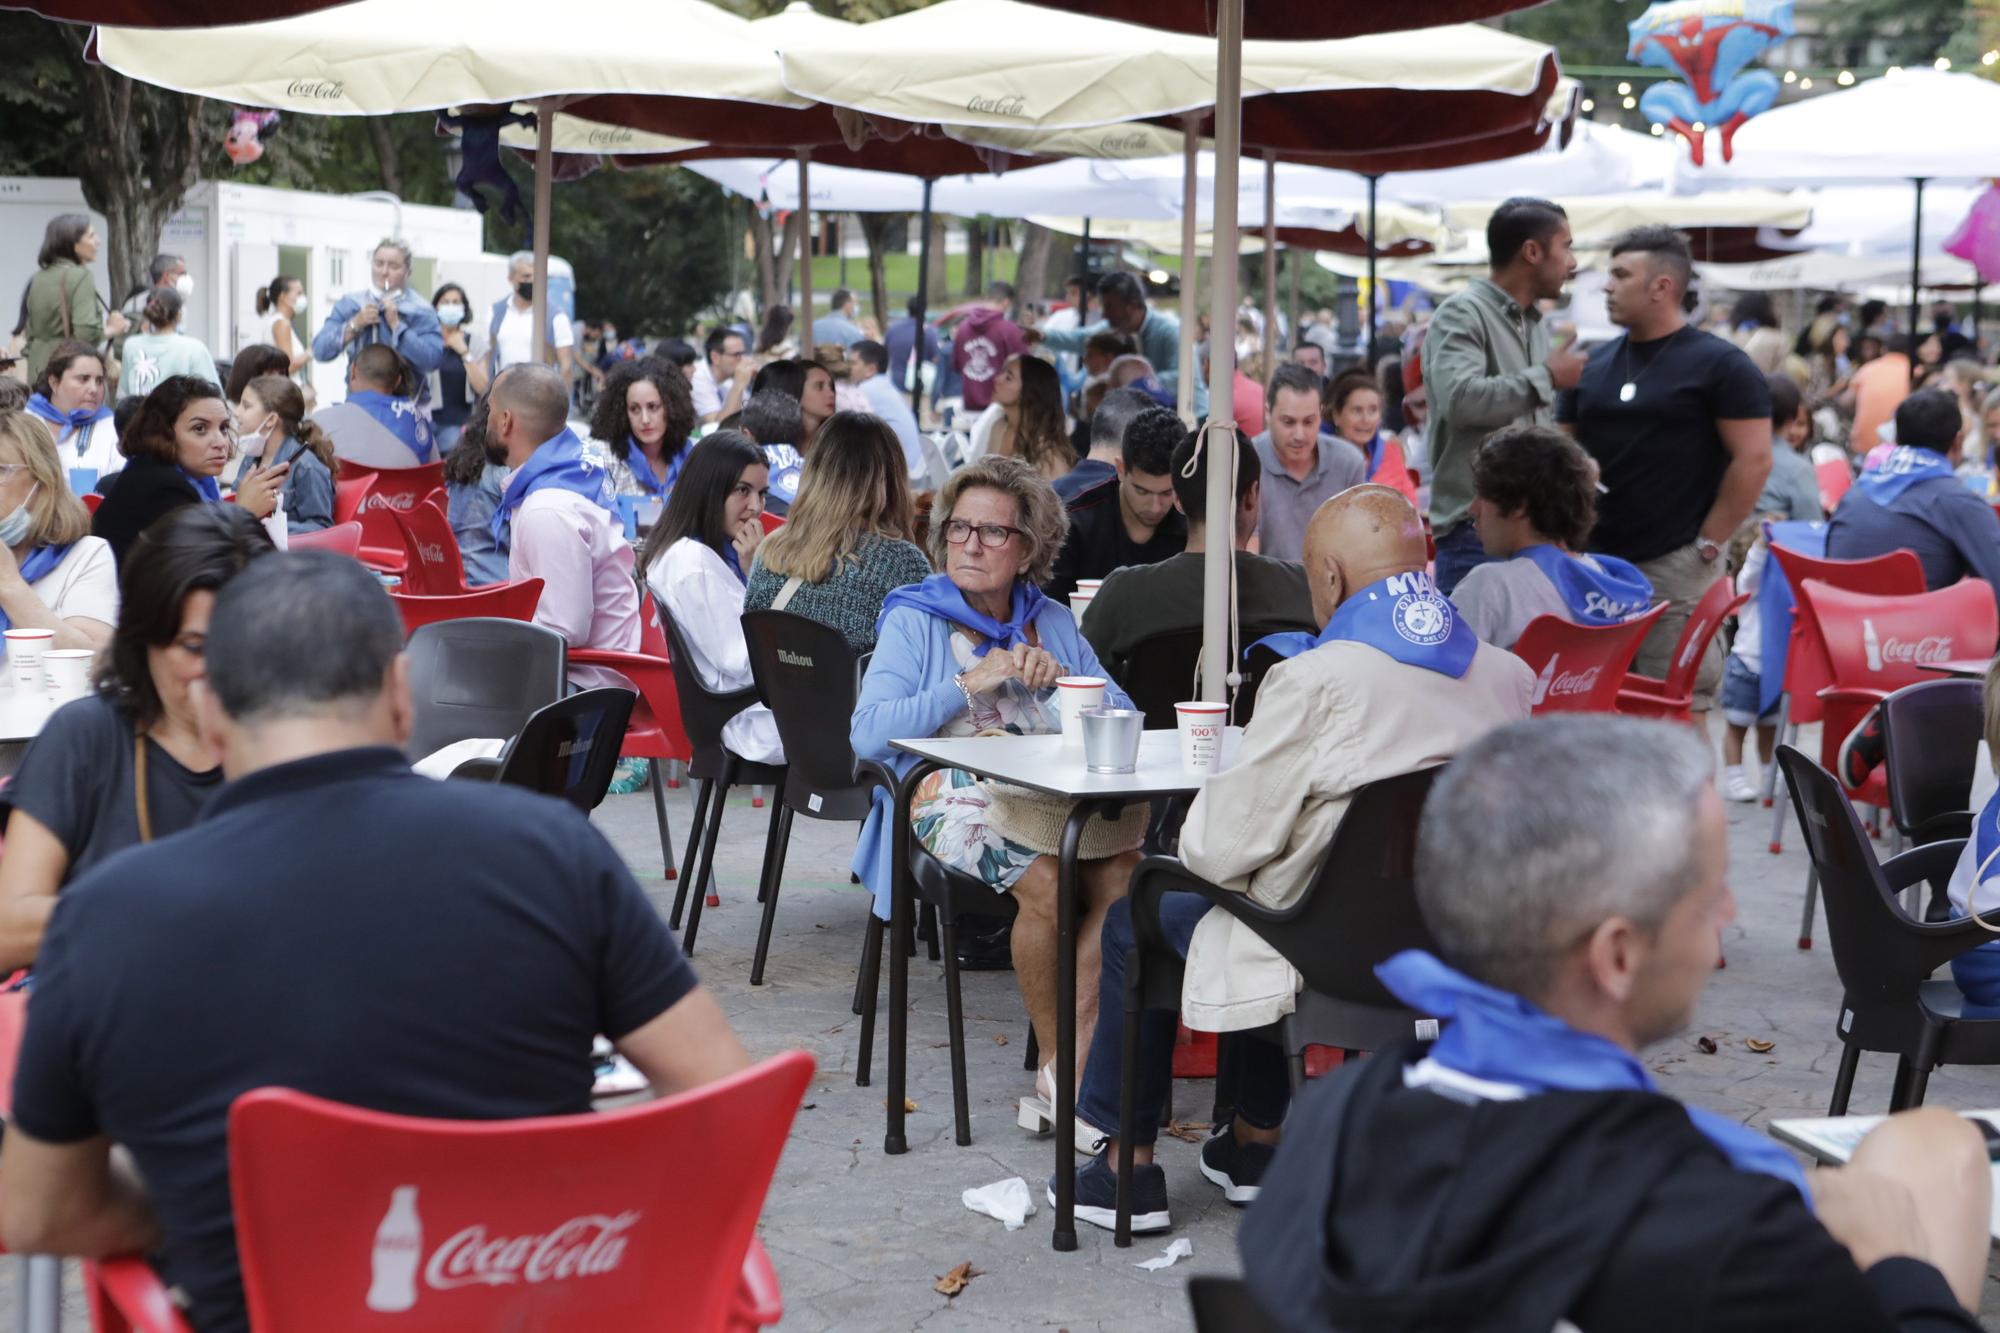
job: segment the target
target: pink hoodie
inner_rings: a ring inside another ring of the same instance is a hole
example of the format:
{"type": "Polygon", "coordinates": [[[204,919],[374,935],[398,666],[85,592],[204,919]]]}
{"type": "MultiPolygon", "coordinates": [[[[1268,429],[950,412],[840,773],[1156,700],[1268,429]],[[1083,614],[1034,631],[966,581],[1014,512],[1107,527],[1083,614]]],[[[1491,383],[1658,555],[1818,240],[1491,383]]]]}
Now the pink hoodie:
{"type": "Polygon", "coordinates": [[[952,364],[963,377],[962,401],[968,411],[982,411],[991,404],[993,384],[1008,358],[1027,352],[1027,345],[1019,329],[1002,311],[990,307],[972,310],[962,321],[953,335],[952,364]]]}

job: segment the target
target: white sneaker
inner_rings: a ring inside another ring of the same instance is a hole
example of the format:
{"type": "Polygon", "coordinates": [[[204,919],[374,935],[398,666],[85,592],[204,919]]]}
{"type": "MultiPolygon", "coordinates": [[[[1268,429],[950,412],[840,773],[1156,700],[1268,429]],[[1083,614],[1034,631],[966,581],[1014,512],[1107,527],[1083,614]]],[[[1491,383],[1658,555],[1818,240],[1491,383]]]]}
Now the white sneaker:
{"type": "Polygon", "coordinates": [[[1745,766],[1739,765],[1725,767],[1723,775],[1722,794],[1729,801],[1746,803],[1758,800],[1759,794],[1755,780],[1749,774],[1745,766]]]}

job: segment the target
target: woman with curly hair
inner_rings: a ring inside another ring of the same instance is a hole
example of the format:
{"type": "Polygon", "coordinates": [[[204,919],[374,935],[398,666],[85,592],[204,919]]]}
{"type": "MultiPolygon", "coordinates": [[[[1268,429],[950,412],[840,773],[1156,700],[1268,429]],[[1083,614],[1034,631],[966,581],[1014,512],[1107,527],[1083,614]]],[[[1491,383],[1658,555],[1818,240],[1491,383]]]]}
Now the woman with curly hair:
{"type": "Polygon", "coordinates": [[[1564,432],[1549,427],[1522,426],[1503,429],[1488,437],[1472,461],[1475,494],[1470,513],[1483,548],[1492,561],[1473,570],[1454,589],[1450,598],[1479,638],[1499,648],[1511,648],[1530,621],[1551,614],[1584,626],[1611,626],[1648,610],[1655,600],[1649,579],[1635,566],[1614,556],[1585,554],[1584,547],[1595,521],[1596,463],[1564,432]]]}
{"type": "Polygon", "coordinates": [[[653,356],[621,364],[610,373],[591,418],[591,435],[585,451],[605,467],[616,495],[664,502],[686,462],[696,421],[688,380],[670,362],[653,356]]]}

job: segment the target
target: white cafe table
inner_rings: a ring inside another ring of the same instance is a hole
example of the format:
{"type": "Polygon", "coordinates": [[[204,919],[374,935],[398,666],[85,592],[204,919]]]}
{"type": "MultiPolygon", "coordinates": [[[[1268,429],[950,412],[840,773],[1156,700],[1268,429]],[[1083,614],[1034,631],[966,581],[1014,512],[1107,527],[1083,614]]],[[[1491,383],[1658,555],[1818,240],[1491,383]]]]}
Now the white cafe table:
{"type": "MultiPolygon", "coordinates": [[[[1839,1165],[1848,1161],[1863,1137],[1888,1117],[1879,1115],[1848,1115],[1848,1116],[1776,1120],[1770,1123],[1768,1131],[1772,1138],[1807,1153],[1820,1162],[1839,1165]]],[[[1993,1211],[1989,1220],[1990,1238],[2000,1243],[2000,1162],[1988,1165],[1993,1175],[1993,1211]]],[[[2000,1129],[2000,1109],[1963,1110],[1960,1114],[2000,1129]]]]}
{"type": "Polygon", "coordinates": [[[18,764],[26,743],[39,734],[60,702],[45,691],[18,689],[5,661],[0,661],[0,775],[11,774],[18,764]]]}
{"type": "Polygon", "coordinates": [[[1074,1251],[1074,1144],[1077,861],[1083,826],[1094,813],[1113,819],[1127,804],[1195,793],[1201,780],[1183,773],[1176,730],[1149,730],[1142,734],[1136,771],[1125,775],[1088,772],[1080,739],[1053,735],[893,740],[892,746],[920,760],[898,783],[894,887],[888,951],[890,960],[888,1122],[885,1151],[893,1155],[906,1151],[904,1123],[908,950],[913,890],[908,873],[911,832],[908,810],[911,793],[922,777],[939,768],[953,768],[1075,802],[1064,826],[1058,859],[1057,924],[1057,1048],[1054,1054],[1056,1167],[1056,1202],[1053,1245],[1057,1251],[1074,1251]]]}

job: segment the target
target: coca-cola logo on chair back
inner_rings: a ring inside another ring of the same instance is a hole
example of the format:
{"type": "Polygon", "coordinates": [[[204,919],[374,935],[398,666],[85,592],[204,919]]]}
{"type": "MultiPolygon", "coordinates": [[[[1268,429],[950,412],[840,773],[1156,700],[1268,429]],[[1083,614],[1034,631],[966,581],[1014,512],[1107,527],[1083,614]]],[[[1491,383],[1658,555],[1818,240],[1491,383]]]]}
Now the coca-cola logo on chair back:
{"type": "Polygon", "coordinates": [[[724,1329],[765,1193],[812,1068],[811,1057],[794,1051],[703,1089],[626,1110],[512,1121],[442,1121],[367,1112],[280,1088],[252,1091],[236,1101],[229,1118],[232,1190],[251,1326],[293,1333],[523,1329],[724,1329]]]}

